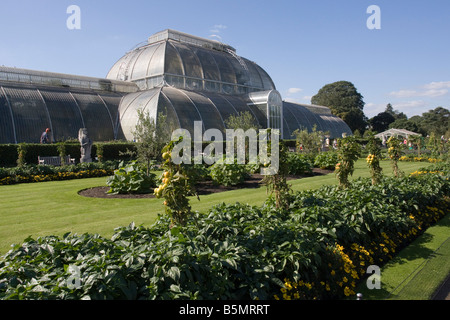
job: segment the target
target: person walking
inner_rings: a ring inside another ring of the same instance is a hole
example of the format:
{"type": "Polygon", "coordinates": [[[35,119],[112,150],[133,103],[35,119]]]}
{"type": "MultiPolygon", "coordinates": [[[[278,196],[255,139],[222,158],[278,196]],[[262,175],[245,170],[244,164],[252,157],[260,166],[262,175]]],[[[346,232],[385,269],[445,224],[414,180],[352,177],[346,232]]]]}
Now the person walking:
{"type": "Polygon", "coordinates": [[[40,142],[42,144],[47,144],[51,143],[50,141],[50,137],[49,135],[51,131],[48,127],[41,135],[40,142]]]}

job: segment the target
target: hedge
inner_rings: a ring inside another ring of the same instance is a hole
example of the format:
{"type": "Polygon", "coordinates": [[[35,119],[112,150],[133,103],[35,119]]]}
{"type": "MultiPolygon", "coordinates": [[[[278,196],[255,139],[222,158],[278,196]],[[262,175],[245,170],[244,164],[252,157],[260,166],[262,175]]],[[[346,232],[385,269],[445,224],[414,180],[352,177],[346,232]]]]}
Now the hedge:
{"type": "MultiPolygon", "coordinates": [[[[19,164],[19,150],[25,150],[24,156],[22,164],[38,164],[38,156],[59,156],[60,154],[58,147],[62,144],[64,145],[66,155],[70,155],[78,163],[81,156],[80,144],[75,142],[65,142],[67,143],[44,144],[21,143],[19,144],[0,144],[0,167],[13,167],[19,164]]],[[[131,160],[130,155],[124,154],[127,150],[134,152],[136,152],[136,148],[135,143],[127,142],[94,142],[91,151],[92,158],[95,159],[100,155],[100,161],[117,160],[131,160]]]]}

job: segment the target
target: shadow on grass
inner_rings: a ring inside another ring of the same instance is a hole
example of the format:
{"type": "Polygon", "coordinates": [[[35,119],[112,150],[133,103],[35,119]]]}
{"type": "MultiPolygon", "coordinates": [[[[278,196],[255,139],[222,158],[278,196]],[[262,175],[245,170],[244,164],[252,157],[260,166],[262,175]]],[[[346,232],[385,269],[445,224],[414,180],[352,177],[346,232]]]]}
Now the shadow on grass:
{"type": "MultiPolygon", "coordinates": [[[[395,256],[386,265],[382,266],[381,277],[381,288],[370,290],[367,285],[367,278],[363,279],[357,289],[358,292],[363,294],[363,299],[371,300],[402,299],[404,296],[403,292],[408,291],[419,283],[413,281],[419,273],[419,278],[422,277],[420,274],[427,265],[429,261],[443,257],[443,253],[439,252],[438,248],[433,247],[433,242],[442,243],[439,237],[426,231],[422,235],[406,246],[395,256]],[[383,270],[390,269],[390,279],[387,280],[387,283],[383,283],[383,270]]],[[[450,227],[450,219],[446,216],[438,222],[438,228],[446,228],[450,227]]],[[[425,287],[422,289],[434,289],[425,287]]],[[[422,291],[421,293],[415,296],[423,295],[422,291]]]]}

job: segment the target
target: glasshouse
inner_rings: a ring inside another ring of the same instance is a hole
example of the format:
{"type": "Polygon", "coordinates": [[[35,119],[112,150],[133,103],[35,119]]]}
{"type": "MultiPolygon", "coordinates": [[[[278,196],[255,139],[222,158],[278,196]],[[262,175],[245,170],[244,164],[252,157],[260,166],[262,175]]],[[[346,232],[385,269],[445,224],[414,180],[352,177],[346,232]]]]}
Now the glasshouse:
{"type": "Polygon", "coordinates": [[[4,67],[0,68],[0,143],[38,142],[42,131],[49,127],[51,131],[51,140],[56,141],[77,137],[79,128],[86,128],[94,141],[105,141],[121,139],[133,140],[133,131],[137,123],[139,110],[147,112],[156,120],[159,113],[163,113],[176,126],[193,132],[194,121],[202,121],[204,130],[214,128],[224,131],[226,118],[247,111],[251,113],[261,128],[275,128],[280,130],[284,139],[290,139],[296,129],[310,129],[314,127],[329,134],[331,138],[340,137],[344,134],[351,134],[351,130],[343,120],[331,114],[330,108],[283,101],[268,73],[254,62],[237,55],[236,50],[229,45],[171,30],[164,30],[151,36],[146,43],[128,52],[113,65],[105,78],[96,78],[4,67]]]}

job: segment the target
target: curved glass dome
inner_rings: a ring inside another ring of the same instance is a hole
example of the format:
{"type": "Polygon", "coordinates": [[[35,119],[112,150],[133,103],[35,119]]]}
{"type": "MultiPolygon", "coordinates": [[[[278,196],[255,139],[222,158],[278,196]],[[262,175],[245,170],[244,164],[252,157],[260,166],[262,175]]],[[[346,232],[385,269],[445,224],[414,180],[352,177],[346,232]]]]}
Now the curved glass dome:
{"type": "Polygon", "coordinates": [[[142,91],[166,84],[182,89],[197,90],[230,94],[244,94],[256,91],[274,90],[275,86],[269,75],[257,64],[236,54],[235,49],[230,46],[214,41],[197,37],[172,30],[165,30],[150,37],[147,44],[137,48],[127,53],[112,67],[107,76],[108,79],[135,82],[142,91]]]}

